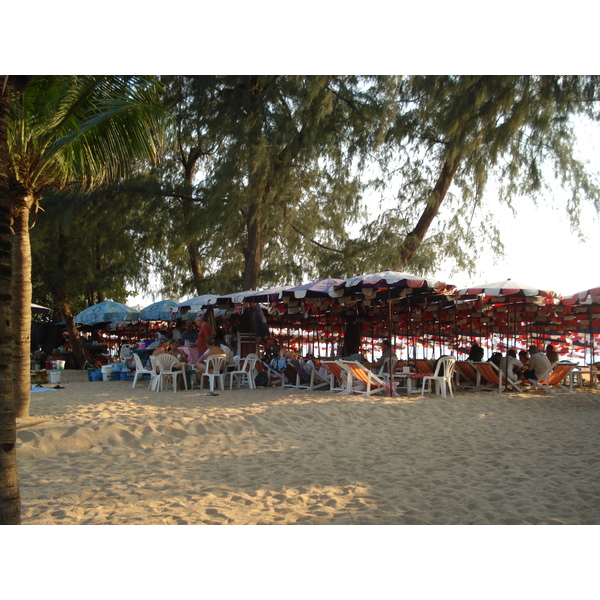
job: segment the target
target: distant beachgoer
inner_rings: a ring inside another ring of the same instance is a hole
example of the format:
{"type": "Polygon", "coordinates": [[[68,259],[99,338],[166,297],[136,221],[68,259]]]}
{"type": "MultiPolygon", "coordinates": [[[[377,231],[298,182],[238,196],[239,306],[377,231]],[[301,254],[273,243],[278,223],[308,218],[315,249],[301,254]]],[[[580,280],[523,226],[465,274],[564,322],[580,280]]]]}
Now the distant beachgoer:
{"type": "Polygon", "coordinates": [[[200,379],[202,374],[206,372],[206,361],[209,357],[214,355],[226,357],[225,351],[221,347],[211,335],[206,338],[207,349],[200,357],[194,365],[196,372],[197,377],[200,379]]]}
{"type": "Polygon", "coordinates": [[[529,360],[528,360],[526,377],[529,379],[534,379],[539,380],[545,373],[551,369],[551,365],[550,362],[545,354],[539,352],[539,349],[535,346],[531,346],[529,349],[529,360]]]}
{"type": "Polygon", "coordinates": [[[473,343],[467,360],[475,362],[481,362],[484,356],[484,350],[477,343],[473,343]]]}
{"type": "Polygon", "coordinates": [[[502,359],[502,370],[507,378],[512,381],[516,381],[519,379],[521,372],[523,368],[523,363],[517,359],[515,349],[510,349],[507,353],[506,357],[502,359]]]}
{"type": "Polygon", "coordinates": [[[198,333],[196,342],[199,355],[202,356],[206,352],[208,347],[207,344],[206,339],[213,336],[213,333],[211,327],[205,319],[204,313],[200,313],[196,316],[195,321],[196,326],[198,329],[198,333]]]}
{"type": "Polygon", "coordinates": [[[182,334],[182,341],[187,345],[196,344],[198,335],[198,331],[196,329],[193,321],[189,321],[186,323],[186,327],[182,334]]]}
{"type": "Polygon", "coordinates": [[[546,348],[546,355],[549,361],[552,366],[559,362],[560,358],[559,354],[556,351],[552,344],[548,344],[546,348]]]}

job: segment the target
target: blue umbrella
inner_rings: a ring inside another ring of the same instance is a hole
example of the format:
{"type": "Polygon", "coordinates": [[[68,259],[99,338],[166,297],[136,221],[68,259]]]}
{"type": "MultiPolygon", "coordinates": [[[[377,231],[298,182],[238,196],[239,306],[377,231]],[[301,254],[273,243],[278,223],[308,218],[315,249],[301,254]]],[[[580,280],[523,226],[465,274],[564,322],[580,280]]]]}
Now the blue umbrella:
{"type": "Polygon", "coordinates": [[[120,303],[109,301],[105,301],[92,306],[79,313],[74,320],[76,324],[88,325],[92,325],[104,322],[133,321],[139,319],[139,313],[126,305],[120,303]]]}
{"type": "Polygon", "coordinates": [[[142,309],[139,314],[139,319],[147,321],[168,321],[172,319],[174,313],[172,309],[176,309],[178,307],[178,303],[169,299],[156,302],[142,309]]]}

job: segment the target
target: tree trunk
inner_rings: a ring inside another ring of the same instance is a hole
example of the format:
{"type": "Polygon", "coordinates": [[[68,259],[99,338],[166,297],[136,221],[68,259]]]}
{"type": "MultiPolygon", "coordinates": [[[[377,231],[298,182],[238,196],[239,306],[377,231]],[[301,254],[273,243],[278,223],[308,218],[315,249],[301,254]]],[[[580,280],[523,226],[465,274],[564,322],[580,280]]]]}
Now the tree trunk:
{"type": "Polygon", "coordinates": [[[258,278],[261,266],[264,243],[263,225],[260,216],[260,207],[255,204],[250,207],[247,217],[248,230],[247,243],[244,249],[244,256],[245,260],[242,285],[244,290],[253,290],[257,289],[258,278]]]}
{"type": "Polygon", "coordinates": [[[75,364],[78,369],[82,369],[85,367],[86,359],[84,354],[80,336],[74,321],[74,316],[72,313],[68,300],[64,299],[65,298],[60,299],[55,296],[54,299],[60,312],[62,318],[65,322],[72,350],[73,357],[75,364]]]}
{"type": "Polygon", "coordinates": [[[30,397],[31,317],[32,286],[31,277],[31,250],[29,232],[29,220],[30,210],[34,200],[32,196],[25,196],[17,200],[13,206],[13,226],[14,234],[12,254],[12,304],[13,328],[15,339],[13,358],[13,379],[16,414],[19,418],[29,417],[30,397]]]}
{"type": "Polygon", "coordinates": [[[16,450],[16,425],[12,378],[12,351],[14,337],[12,326],[11,298],[12,272],[11,251],[12,245],[11,224],[12,202],[9,192],[9,172],[7,135],[9,111],[9,88],[1,91],[6,79],[0,75],[0,343],[0,525],[13,525],[20,524],[20,498],[16,450]]]}
{"type": "Polygon", "coordinates": [[[425,208],[418,222],[413,231],[408,234],[401,245],[400,255],[397,263],[391,267],[395,270],[401,270],[408,261],[420,246],[431,224],[437,215],[441,205],[455,176],[460,161],[456,159],[451,163],[445,162],[443,166],[442,170],[425,208]]]}

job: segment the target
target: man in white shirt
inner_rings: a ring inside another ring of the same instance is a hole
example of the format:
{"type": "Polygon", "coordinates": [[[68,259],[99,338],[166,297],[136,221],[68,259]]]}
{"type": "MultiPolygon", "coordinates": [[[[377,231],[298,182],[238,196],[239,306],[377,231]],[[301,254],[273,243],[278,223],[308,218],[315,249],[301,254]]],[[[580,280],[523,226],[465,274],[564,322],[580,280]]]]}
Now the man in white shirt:
{"type": "Polygon", "coordinates": [[[512,349],[508,351],[507,356],[503,358],[501,364],[501,368],[505,376],[512,381],[516,381],[520,378],[518,372],[514,372],[516,368],[519,373],[523,366],[522,362],[516,358],[516,351],[512,349]]]}
{"type": "Polygon", "coordinates": [[[527,364],[527,369],[535,371],[535,379],[538,380],[551,369],[551,364],[546,355],[539,352],[539,349],[535,346],[531,346],[529,349],[529,353],[530,357],[527,364]]]}

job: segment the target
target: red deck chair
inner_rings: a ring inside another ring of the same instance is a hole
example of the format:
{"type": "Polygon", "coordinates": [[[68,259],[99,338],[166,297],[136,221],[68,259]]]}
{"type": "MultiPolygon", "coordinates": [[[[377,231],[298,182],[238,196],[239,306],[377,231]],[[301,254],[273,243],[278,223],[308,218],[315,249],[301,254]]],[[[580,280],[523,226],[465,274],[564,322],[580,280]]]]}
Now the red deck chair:
{"type": "Polygon", "coordinates": [[[348,380],[348,375],[337,361],[321,361],[321,365],[329,372],[329,391],[344,393],[349,393],[348,380]]]}
{"type": "Polygon", "coordinates": [[[255,362],[255,370],[258,372],[266,372],[269,377],[270,384],[283,387],[285,383],[285,377],[283,374],[276,371],[272,369],[265,363],[260,359],[255,362]]]}
{"type": "Polygon", "coordinates": [[[534,389],[539,389],[553,395],[566,394],[574,394],[575,392],[572,387],[572,380],[570,376],[572,371],[578,365],[571,363],[557,363],[554,367],[538,380],[529,379],[531,386],[530,391],[534,389]],[[568,378],[569,380],[569,387],[563,386],[563,381],[568,378]]]}
{"type": "Polygon", "coordinates": [[[394,392],[396,387],[395,383],[385,381],[356,361],[338,361],[342,368],[347,372],[350,379],[349,387],[350,393],[365,395],[371,395],[377,393],[387,393],[394,392]]]}
{"type": "Polygon", "coordinates": [[[466,388],[479,388],[481,378],[472,361],[456,361],[455,366],[455,383],[457,387],[466,388]]]}
{"type": "Polygon", "coordinates": [[[492,385],[489,387],[481,387],[481,389],[495,390],[497,385],[498,392],[506,389],[510,386],[519,392],[523,392],[523,390],[518,382],[514,382],[509,379],[505,378],[503,372],[497,368],[495,364],[490,362],[482,362],[478,363],[472,363],[482,378],[484,378],[492,385]]]}

